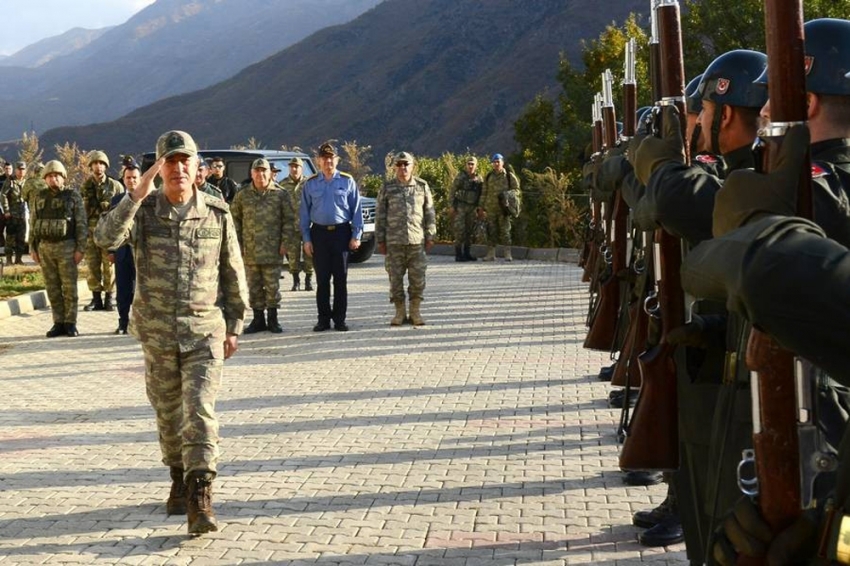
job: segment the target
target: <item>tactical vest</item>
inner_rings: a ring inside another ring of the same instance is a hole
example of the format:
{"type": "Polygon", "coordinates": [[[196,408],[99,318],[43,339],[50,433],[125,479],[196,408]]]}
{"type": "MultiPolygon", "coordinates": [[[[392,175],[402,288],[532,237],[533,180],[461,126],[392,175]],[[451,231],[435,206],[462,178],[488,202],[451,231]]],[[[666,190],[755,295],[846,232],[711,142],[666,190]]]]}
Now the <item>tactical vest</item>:
{"type": "Polygon", "coordinates": [[[40,240],[50,242],[57,242],[74,238],[76,232],[73,196],[70,189],[62,190],[55,193],[51,190],[45,190],[46,196],[42,199],[36,199],[35,221],[33,221],[32,232],[33,237],[40,240]]]}

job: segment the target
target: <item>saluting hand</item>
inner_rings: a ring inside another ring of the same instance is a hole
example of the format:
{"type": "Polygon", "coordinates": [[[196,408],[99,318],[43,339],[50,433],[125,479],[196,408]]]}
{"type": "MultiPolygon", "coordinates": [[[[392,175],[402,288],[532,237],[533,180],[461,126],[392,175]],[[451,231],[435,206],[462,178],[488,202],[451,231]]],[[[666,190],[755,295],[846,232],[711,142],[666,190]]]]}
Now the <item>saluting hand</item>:
{"type": "Polygon", "coordinates": [[[135,202],[140,202],[155,190],[156,188],[154,181],[157,175],[161,169],[165,161],[165,158],[160,158],[143,174],[136,189],[133,192],[129,193],[129,197],[135,202]]]}

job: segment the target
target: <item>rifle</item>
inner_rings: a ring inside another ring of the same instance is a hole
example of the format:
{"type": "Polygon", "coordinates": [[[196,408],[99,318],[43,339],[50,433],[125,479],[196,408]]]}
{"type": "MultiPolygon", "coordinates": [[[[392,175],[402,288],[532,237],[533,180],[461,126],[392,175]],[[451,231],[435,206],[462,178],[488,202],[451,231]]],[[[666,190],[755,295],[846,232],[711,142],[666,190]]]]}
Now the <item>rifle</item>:
{"type": "MultiPolygon", "coordinates": [[[[621,300],[620,273],[626,268],[626,223],[628,208],[618,191],[616,198],[612,220],[609,225],[609,247],[612,251],[608,277],[600,283],[598,300],[591,318],[590,327],[583,346],[588,349],[611,351],[614,347],[616,342],[619,308],[621,300]]],[[[612,90],[613,80],[610,69],[602,73],[603,90],[602,99],[603,139],[606,149],[610,150],[616,145],[618,136],[612,90]]]]}
{"type": "MultiPolygon", "coordinates": [[[[587,250],[582,282],[591,282],[591,294],[596,286],[593,280],[598,269],[598,263],[599,257],[598,252],[597,235],[602,225],[602,216],[601,203],[595,200],[589,195],[592,214],[589,224],[586,242],[587,250]]],[[[592,137],[592,150],[591,161],[597,159],[602,149],[602,133],[601,112],[598,105],[599,99],[595,94],[591,109],[592,113],[592,123],[591,127],[592,137]]]]}
{"type": "MultiPolygon", "coordinates": [[[[620,467],[625,470],[676,470],[679,465],[677,374],[673,357],[676,347],[667,340],[669,332],[685,323],[684,293],[681,286],[680,272],[682,253],[681,240],[659,228],[655,233],[655,267],[662,331],[659,343],[639,356],[642,381],[641,391],[620,456],[620,467]]],[[[676,106],[681,117],[682,139],[685,139],[685,86],[681,31],[680,8],[678,0],[658,0],[653,7],[654,20],[653,36],[657,31],[661,59],[666,63],[661,69],[660,92],[660,106],[676,106]]],[[[689,158],[686,147],[686,163],[689,158]]]]}
{"type": "MultiPolygon", "coordinates": [[[[751,387],[753,399],[753,449],[744,451],[739,470],[739,484],[743,492],[757,498],[757,503],[765,520],[776,534],[789,526],[802,512],[799,440],[797,428],[797,375],[794,355],[780,346],[768,335],[753,328],[747,343],[746,362],[751,372],[751,387]],[[754,464],[756,480],[741,478],[741,470],[754,464]]],[[[807,118],[802,1],[765,0],[765,18],[768,60],[768,83],[772,123],[758,133],[766,145],[765,167],[769,172],[774,166],[773,159],[788,126],[805,123],[807,118]]],[[[797,215],[812,219],[812,197],[810,160],[807,156],[798,184],[797,215]]]]}

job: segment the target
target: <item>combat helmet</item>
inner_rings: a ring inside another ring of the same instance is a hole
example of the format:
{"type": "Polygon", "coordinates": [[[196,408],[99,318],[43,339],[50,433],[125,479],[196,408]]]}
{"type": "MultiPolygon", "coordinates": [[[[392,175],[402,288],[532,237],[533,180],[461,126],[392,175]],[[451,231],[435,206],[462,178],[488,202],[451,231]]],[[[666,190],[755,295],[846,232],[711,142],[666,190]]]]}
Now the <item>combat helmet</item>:
{"type": "Polygon", "coordinates": [[[694,96],[698,88],[704,74],[700,74],[695,77],[687,84],[685,89],[686,107],[687,114],[699,114],[702,110],[702,96],[698,97],[694,96]]]}
{"type": "Polygon", "coordinates": [[[111,165],[106,154],[102,151],[98,150],[94,150],[89,153],[87,157],[87,166],[91,167],[92,164],[96,162],[101,162],[105,164],[107,168],[111,165]]]}
{"type": "Polygon", "coordinates": [[[56,160],[51,160],[46,163],[43,168],[41,172],[42,179],[46,177],[52,173],[58,173],[67,179],[67,172],[65,167],[60,161],[56,160]]]}
{"type": "MultiPolygon", "coordinates": [[[[850,21],[841,19],[824,18],[808,21],[804,25],[806,60],[806,90],[813,93],[838,96],[850,95],[850,81],[845,77],[850,71],[850,21]]],[[[757,84],[768,85],[768,74],[766,69],[756,80],[757,84]]]]}
{"type": "Polygon", "coordinates": [[[697,88],[692,97],[696,97],[700,100],[708,100],[720,105],[724,105],[753,108],[761,108],[767,102],[767,93],[765,89],[753,84],[766,68],[767,56],[760,52],[749,50],[733,50],[719,56],[707,67],[697,88]]]}

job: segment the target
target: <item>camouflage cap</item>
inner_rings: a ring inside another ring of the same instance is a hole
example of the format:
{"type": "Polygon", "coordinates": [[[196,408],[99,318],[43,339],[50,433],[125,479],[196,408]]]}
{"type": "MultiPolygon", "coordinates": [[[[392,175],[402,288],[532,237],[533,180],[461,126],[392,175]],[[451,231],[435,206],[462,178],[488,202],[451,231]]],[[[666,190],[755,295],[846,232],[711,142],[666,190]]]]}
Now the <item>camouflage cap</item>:
{"type": "Polygon", "coordinates": [[[338,154],[337,150],[335,146],[329,142],[325,142],[319,147],[318,152],[318,156],[337,156],[338,154]]]}
{"type": "Polygon", "coordinates": [[[156,146],[156,160],[178,153],[191,156],[197,155],[197,145],[187,132],[173,130],[175,131],[169,131],[161,135],[157,141],[156,146]]]}
{"type": "Polygon", "coordinates": [[[292,157],[288,163],[290,166],[294,165],[303,166],[303,160],[299,157],[292,157]]]}
{"type": "Polygon", "coordinates": [[[414,159],[411,153],[405,152],[398,152],[394,158],[394,162],[397,163],[402,162],[413,163],[414,159]]]}
{"type": "Polygon", "coordinates": [[[468,164],[470,163],[478,165],[477,164],[478,160],[477,159],[475,156],[471,156],[467,158],[466,163],[468,164]]]}
{"type": "Polygon", "coordinates": [[[251,167],[253,171],[253,169],[270,169],[269,162],[264,158],[259,158],[254,160],[251,167]]]}
{"type": "Polygon", "coordinates": [[[27,165],[25,161],[20,161],[16,162],[16,168],[19,169],[26,169],[27,167],[27,165]]]}

